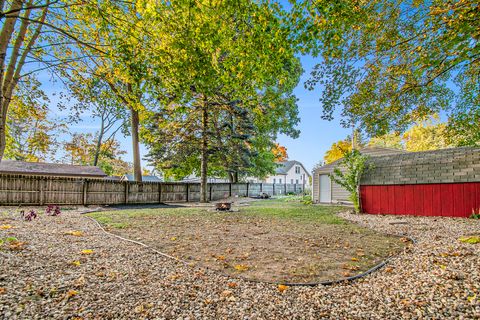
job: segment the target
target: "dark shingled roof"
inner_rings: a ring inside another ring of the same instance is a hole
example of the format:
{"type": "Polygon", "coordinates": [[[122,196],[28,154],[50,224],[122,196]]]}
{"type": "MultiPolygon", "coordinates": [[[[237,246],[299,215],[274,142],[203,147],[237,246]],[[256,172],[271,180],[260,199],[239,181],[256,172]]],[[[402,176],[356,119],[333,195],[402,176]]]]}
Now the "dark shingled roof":
{"type": "Polygon", "coordinates": [[[308,171],[307,171],[301,162],[295,160],[291,160],[289,161],[285,161],[277,163],[280,165],[276,168],[276,174],[279,175],[286,175],[291,168],[295,165],[300,165],[305,171],[308,175],[309,177],[310,175],[308,171]]]}
{"type": "Polygon", "coordinates": [[[99,168],[94,166],[86,166],[52,163],[30,162],[3,160],[0,163],[0,174],[12,174],[35,175],[61,176],[64,177],[104,177],[108,176],[99,168]]]}
{"type": "Polygon", "coordinates": [[[389,155],[378,157],[373,157],[369,160],[373,163],[373,168],[365,174],[362,180],[362,184],[367,185],[400,184],[417,184],[440,183],[467,182],[476,182],[480,181],[480,147],[460,147],[428,151],[389,155]]]}

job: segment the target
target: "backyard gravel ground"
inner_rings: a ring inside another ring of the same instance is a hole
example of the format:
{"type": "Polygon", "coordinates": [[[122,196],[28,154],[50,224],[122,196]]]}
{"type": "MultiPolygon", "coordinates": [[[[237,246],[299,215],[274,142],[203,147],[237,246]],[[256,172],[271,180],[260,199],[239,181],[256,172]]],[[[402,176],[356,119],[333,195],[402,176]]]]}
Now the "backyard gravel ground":
{"type": "Polygon", "coordinates": [[[0,249],[0,318],[11,319],[283,319],[480,319],[480,245],[460,242],[458,237],[480,233],[480,221],[465,219],[360,215],[341,214],[347,219],[381,232],[407,235],[417,239],[417,244],[392,259],[387,266],[361,280],[331,286],[305,287],[291,287],[281,292],[277,286],[232,279],[210,271],[196,270],[164,257],[148,249],[103,233],[94,222],[74,211],[67,211],[56,217],[41,215],[37,220],[30,222],[22,221],[15,216],[0,216],[0,238],[16,237],[20,243],[13,247],[0,249]]]}

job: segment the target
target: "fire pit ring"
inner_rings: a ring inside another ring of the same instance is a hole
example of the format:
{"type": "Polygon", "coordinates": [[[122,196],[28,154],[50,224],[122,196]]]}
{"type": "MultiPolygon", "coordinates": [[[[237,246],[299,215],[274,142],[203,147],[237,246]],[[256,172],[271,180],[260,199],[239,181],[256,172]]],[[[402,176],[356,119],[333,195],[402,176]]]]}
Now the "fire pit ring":
{"type": "Polygon", "coordinates": [[[215,209],[218,211],[230,211],[231,209],[232,203],[230,202],[220,202],[215,204],[215,209]]]}

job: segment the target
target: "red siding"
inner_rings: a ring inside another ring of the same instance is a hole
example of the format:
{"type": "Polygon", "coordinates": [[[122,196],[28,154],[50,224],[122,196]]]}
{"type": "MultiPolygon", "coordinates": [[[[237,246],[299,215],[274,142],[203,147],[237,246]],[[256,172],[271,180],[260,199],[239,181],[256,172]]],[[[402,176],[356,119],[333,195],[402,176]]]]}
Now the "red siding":
{"type": "Polygon", "coordinates": [[[480,208],[480,182],[474,183],[423,184],[410,185],[366,186],[361,186],[361,194],[362,208],[365,213],[378,214],[400,214],[429,216],[469,217],[473,209],[477,212],[480,208]]]}

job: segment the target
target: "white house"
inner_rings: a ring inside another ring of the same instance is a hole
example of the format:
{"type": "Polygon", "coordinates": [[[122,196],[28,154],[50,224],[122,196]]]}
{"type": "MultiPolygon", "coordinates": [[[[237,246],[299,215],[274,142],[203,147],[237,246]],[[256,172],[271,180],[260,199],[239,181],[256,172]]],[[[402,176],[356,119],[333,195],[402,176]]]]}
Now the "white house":
{"type": "Polygon", "coordinates": [[[310,181],[310,175],[301,162],[294,160],[279,162],[280,167],[277,167],[275,175],[270,176],[266,178],[263,182],[267,183],[280,184],[294,184],[301,185],[303,190],[310,189],[311,184],[310,181]]]}

